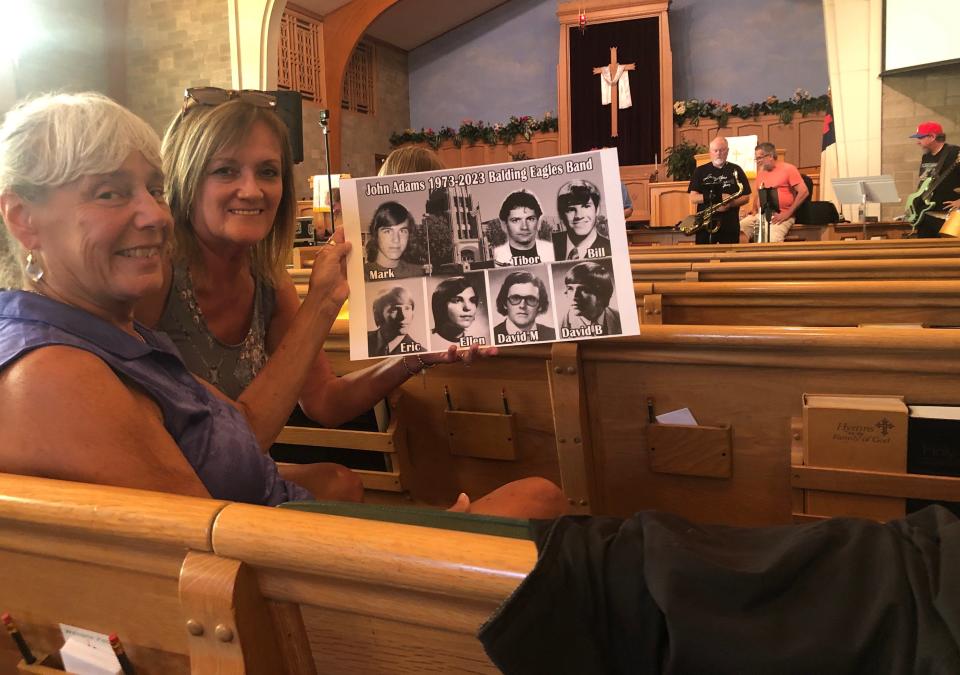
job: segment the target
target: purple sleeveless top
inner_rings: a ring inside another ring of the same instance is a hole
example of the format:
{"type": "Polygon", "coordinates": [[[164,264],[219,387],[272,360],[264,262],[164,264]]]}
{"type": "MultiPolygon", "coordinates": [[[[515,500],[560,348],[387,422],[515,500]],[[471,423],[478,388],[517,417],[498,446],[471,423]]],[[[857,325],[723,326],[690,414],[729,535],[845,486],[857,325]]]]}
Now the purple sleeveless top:
{"type": "Polygon", "coordinates": [[[312,495],[305,489],[280,477],[273,459],[262,452],[247,421],[235,407],[215,397],[187,370],[170,339],[137,323],[135,328],[146,341],[142,343],[115,326],[84,311],[40,295],[23,291],[0,291],[0,370],[31,350],[50,345],[65,345],[85,350],[101,358],[117,373],[137,383],[152,397],[162,411],[164,426],[213,498],[273,506],[286,501],[312,499],[312,495]]]}

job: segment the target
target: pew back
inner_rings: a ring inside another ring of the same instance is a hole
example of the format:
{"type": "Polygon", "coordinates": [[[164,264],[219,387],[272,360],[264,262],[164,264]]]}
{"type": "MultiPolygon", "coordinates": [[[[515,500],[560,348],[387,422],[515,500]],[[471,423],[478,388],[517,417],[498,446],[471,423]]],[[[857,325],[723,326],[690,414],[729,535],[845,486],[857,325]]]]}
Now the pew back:
{"type": "MultiPolygon", "coordinates": [[[[12,614],[35,652],[53,653],[62,643],[56,627],[60,621],[104,633],[118,632],[138,673],[351,673],[496,672],[474,634],[532,568],[536,559],[535,545],[527,540],[286,510],[28,477],[0,474],[0,560],[6,576],[0,587],[0,607],[12,614]]],[[[18,658],[15,652],[0,647],[0,670],[11,673],[18,658]]]]}
{"type": "Polygon", "coordinates": [[[960,326],[960,281],[947,280],[848,281],[761,281],[693,283],[677,282],[634,283],[642,324],[790,326],[853,326],[869,324],[904,324],[947,327],[960,326]]]}

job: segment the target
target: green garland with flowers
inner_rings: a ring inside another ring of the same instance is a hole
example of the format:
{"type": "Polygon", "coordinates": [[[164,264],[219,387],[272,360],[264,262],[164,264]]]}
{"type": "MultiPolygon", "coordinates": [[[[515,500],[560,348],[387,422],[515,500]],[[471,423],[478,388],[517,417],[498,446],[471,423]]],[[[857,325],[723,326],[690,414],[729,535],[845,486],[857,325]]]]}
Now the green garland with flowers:
{"type": "Polygon", "coordinates": [[[391,147],[412,143],[425,143],[436,151],[444,140],[452,140],[454,146],[458,148],[465,144],[471,146],[481,143],[492,145],[498,143],[507,144],[513,142],[518,136],[529,142],[535,132],[552,132],[558,130],[558,120],[549,111],[541,120],[528,116],[511,116],[507,123],[488,124],[481,121],[463,120],[458,130],[445,125],[438,130],[430,128],[417,131],[410,129],[390,135],[391,147]]]}
{"type": "Polygon", "coordinates": [[[695,99],[676,101],[673,106],[675,124],[680,127],[687,123],[696,127],[703,118],[716,120],[721,128],[726,126],[730,117],[737,117],[743,119],[755,119],[760,116],[770,114],[777,115],[783,124],[789,124],[797,113],[803,116],[818,112],[824,112],[828,109],[830,100],[828,94],[814,97],[807,91],[798,88],[790,99],[781,101],[775,96],[769,96],[764,101],[745,104],[732,104],[712,99],[702,101],[695,99]]]}

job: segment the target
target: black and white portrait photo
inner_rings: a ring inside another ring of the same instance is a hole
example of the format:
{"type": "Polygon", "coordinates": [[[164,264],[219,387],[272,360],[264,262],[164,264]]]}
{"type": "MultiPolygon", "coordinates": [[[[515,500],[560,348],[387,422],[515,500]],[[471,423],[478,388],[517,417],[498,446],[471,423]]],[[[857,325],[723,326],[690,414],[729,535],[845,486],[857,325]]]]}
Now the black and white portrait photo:
{"type": "Polygon", "coordinates": [[[553,239],[555,260],[578,260],[609,257],[611,253],[610,239],[600,229],[600,224],[605,222],[600,213],[601,196],[598,187],[592,182],[585,180],[573,180],[562,185],[557,194],[557,211],[563,226],[563,230],[554,234],[553,239]]]}
{"type": "Polygon", "coordinates": [[[502,320],[493,327],[494,345],[500,346],[542,341],[551,341],[556,339],[556,332],[553,323],[549,286],[545,281],[545,268],[541,267],[510,270],[498,270],[490,273],[491,296],[495,293],[495,310],[502,320]]]}
{"type": "Polygon", "coordinates": [[[404,278],[424,275],[424,267],[409,261],[407,252],[416,223],[407,208],[395,201],[386,201],[377,208],[370,223],[369,234],[365,248],[366,260],[364,267],[366,281],[373,281],[404,278]]]}
{"type": "Polygon", "coordinates": [[[368,325],[374,328],[367,333],[368,345],[368,353],[370,357],[408,354],[426,351],[426,325],[425,308],[423,304],[423,281],[419,279],[410,279],[398,282],[384,282],[369,286],[372,298],[369,310],[368,325]]]}
{"type": "Polygon", "coordinates": [[[451,343],[466,349],[474,344],[485,346],[490,346],[489,323],[487,314],[485,281],[483,272],[473,272],[444,279],[431,279],[428,285],[431,293],[431,304],[432,326],[430,341],[431,350],[436,351],[446,349],[451,343]]]}
{"type": "Polygon", "coordinates": [[[558,313],[560,324],[560,338],[565,339],[595,337],[621,334],[622,330],[620,316],[615,304],[616,298],[612,263],[610,259],[557,264],[552,265],[554,285],[558,300],[558,313]]]}
{"type": "Polygon", "coordinates": [[[553,244],[549,238],[550,228],[542,222],[543,210],[537,197],[530,191],[524,189],[512,192],[504,199],[498,214],[501,228],[506,240],[492,248],[495,266],[514,266],[538,264],[554,260],[553,244]]]}

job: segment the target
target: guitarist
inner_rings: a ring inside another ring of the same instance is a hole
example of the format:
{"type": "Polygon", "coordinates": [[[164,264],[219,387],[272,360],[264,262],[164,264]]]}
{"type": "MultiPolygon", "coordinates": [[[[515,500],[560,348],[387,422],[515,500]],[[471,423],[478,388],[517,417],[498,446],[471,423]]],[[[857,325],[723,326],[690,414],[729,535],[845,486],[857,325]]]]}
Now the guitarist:
{"type": "Polygon", "coordinates": [[[960,187],[960,166],[958,162],[960,147],[946,143],[946,137],[940,124],[935,122],[924,122],[919,125],[915,134],[911,135],[924,152],[920,165],[918,190],[908,198],[908,207],[913,203],[914,213],[919,214],[927,210],[914,224],[919,238],[937,238],[947,210],[960,207],[960,198],[955,190],[960,187]],[[923,201],[932,202],[932,206],[923,201]]]}

